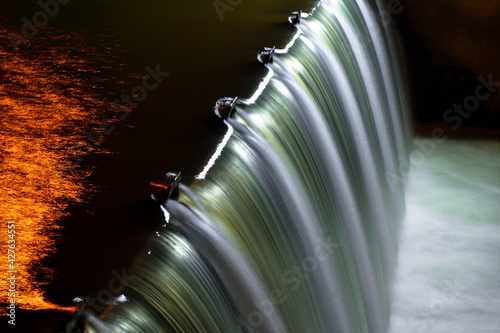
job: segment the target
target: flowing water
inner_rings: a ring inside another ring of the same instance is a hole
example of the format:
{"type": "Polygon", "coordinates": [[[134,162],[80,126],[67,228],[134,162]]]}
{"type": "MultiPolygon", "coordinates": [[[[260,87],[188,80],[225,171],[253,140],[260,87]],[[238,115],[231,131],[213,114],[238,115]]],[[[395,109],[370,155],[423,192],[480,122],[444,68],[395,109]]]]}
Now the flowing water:
{"type": "Polygon", "coordinates": [[[409,144],[408,113],[396,46],[392,34],[372,16],[380,10],[375,2],[335,1],[322,1],[311,15],[303,15],[297,34],[285,50],[274,50],[273,62],[266,64],[269,72],[254,96],[231,103],[226,99],[219,104],[219,114],[234,108],[235,114],[221,120],[227,127],[227,134],[192,186],[179,185],[179,198],[166,200],[163,205],[167,222],[156,233],[128,273],[132,278],[121,297],[117,298],[106,311],[97,313],[90,303],[86,303],[86,324],[89,331],[162,332],[386,332],[389,324],[389,293],[397,256],[397,235],[404,208],[403,182],[393,182],[389,176],[400,173],[400,162],[406,159],[409,144]]]}

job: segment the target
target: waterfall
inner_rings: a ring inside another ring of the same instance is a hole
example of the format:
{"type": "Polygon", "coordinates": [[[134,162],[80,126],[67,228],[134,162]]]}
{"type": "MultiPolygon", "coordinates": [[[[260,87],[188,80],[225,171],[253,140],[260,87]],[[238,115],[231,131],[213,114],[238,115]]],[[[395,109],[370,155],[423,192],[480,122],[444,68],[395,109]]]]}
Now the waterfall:
{"type": "Polygon", "coordinates": [[[320,2],[310,15],[298,13],[294,20],[298,32],[284,50],[270,49],[260,55],[269,71],[255,95],[247,99],[220,99],[216,110],[229,130],[207,165],[190,186],[173,182],[167,186],[178,187],[178,195],[161,202],[167,221],[150,240],[143,255],[131,266],[128,274],[134,277],[124,290],[125,302],[111,302],[104,312],[97,314],[87,311],[86,326],[89,332],[353,332],[387,332],[389,315],[388,295],[396,260],[398,224],[403,215],[404,195],[401,182],[391,181],[390,175],[401,175],[400,161],[407,158],[409,143],[408,109],[397,47],[392,31],[374,19],[381,8],[382,2],[329,0],[320,2]]]}

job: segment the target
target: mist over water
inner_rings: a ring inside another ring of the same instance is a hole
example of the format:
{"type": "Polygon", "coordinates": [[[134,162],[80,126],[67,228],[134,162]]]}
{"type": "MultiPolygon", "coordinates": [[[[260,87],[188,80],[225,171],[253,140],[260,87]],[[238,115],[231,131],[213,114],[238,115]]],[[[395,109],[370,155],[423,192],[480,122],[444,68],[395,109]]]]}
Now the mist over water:
{"type": "Polygon", "coordinates": [[[498,332],[500,328],[500,184],[500,145],[499,141],[475,140],[448,140],[443,143],[438,143],[433,154],[427,156],[411,169],[408,179],[406,194],[407,201],[406,216],[402,225],[397,273],[391,306],[391,324],[389,332],[393,333],[406,332],[410,333],[425,332],[498,332]]]}

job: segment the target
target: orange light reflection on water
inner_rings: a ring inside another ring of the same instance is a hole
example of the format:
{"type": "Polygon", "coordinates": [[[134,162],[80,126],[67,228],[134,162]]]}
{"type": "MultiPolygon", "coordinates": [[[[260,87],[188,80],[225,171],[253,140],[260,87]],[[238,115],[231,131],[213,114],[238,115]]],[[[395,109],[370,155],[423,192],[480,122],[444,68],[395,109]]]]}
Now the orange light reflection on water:
{"type": "MultiPolygon", "coordinates": [[[[8,232],[8,221],[15,221],[15,250],[16,307],[27,309],[45,309],[74,310],[74,307],[62,307],[47,301],[44,296],[43,287],[52,279],[53,271],[48,267],[43,267],[42,260],[56,251],[55,244],[61,227],[57,222],[67,214],[65,210],[71,203],[82,202],[85,197],[85,180],[86,174],[67,160],[68,152],[77,150],[85,140],[82,134],[82,129],[90,129],[98,116],[97,108],[102,106],[104,102],[84,93],[78,81],[66,75],[57,75],[43,66],[14,55],[4,53],[0,50],[0,102],[0,205],[1,209],[0,236],[0,303],[10,303],[9,291],[8,232]],[[60,87],[71,87],[70,93],[60,87]]],[[[74,61],[60,56],[60,61],[66,62],[74,61]]],[[[5,315],[5,306],[1,307],[0,314],[5,315]]]]}

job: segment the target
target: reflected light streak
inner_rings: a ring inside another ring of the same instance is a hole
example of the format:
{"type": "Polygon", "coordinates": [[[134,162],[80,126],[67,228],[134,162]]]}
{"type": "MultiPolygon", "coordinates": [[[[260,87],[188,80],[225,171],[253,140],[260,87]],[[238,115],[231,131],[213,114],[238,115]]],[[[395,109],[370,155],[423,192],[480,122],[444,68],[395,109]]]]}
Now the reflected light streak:
{"type": "Polygon", "coordinates": [[[163,204],[161,204],[160,207],[164,214],[164,216],[166,223],[169,223],[170,221],[170,217],[171,217],[169,212],[164,208],[163,204]]]}
{"type": "Polygon", "coordinates": [[[224,123],[227,125],[228,129],[223,139],[218,145],[215,152],[211,157],[207,164],[205,166],[201,173],[195,176],[195,178],[200,180],[205,178],[208,172],[215,163],[221,154],[224,148],[227,144],[230,138],[233,133],[233,129],[231,125],[225,120],[224,119],[224,123]]]}
{"type": "Polygon", "coordinates": [[[285,47],[284,49],[277,49],[276,48],[275,53],[279,54],[283,54],[288,53],[289,50],[294,44],[298,38],[302,33],[302,31],[298,26],[295,34],[290,41],[285,47]]]}
{"type": "Polygon", "coordinates": [[[240,100],[243,104],[248,105],[254,104],[255,102],[262,93],[267,86],[274,74],[274,71],[270,68],[268,66],[268,70],[269,70],[267,74],[264,78],[259,84],[258,88],[257,89],[251,97],[247,99],[242,99],[240,100]]]}

